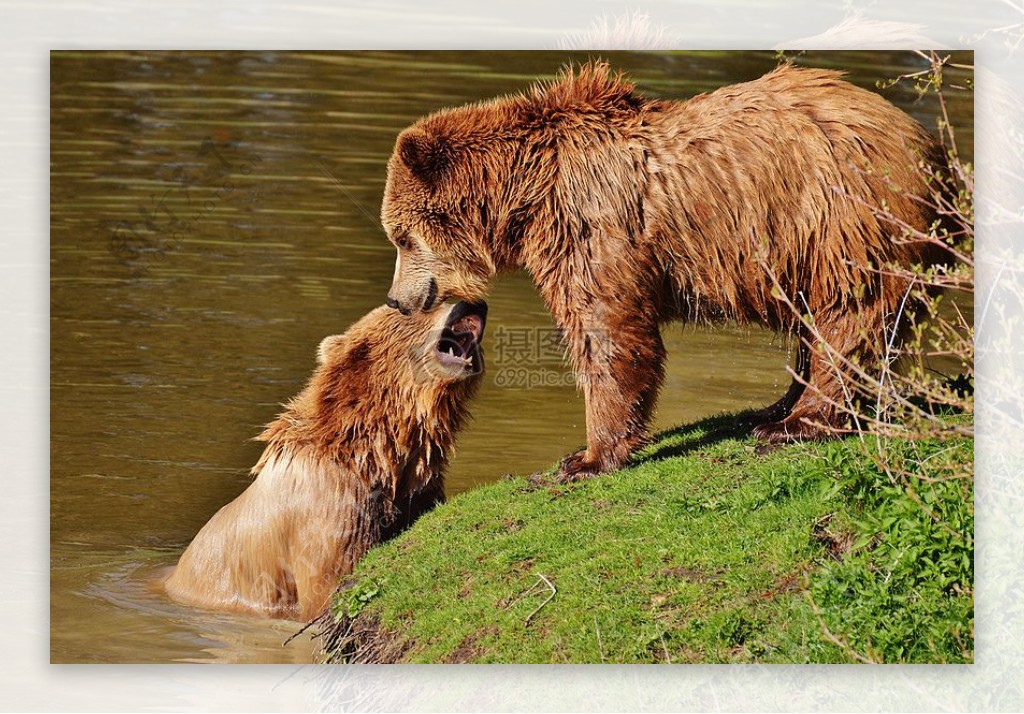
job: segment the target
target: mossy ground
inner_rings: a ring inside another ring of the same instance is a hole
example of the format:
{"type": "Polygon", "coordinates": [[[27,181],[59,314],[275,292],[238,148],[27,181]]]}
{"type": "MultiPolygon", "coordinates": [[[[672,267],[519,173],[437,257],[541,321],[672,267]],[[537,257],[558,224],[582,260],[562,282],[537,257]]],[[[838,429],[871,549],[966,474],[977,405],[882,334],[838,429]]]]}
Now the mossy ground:
{"type": "Polygon", "coordinates": [[[858,439],[787,446],[763,454],[735,417],[717,417],[662,434],[629,468],[578,484],[532,489],[519,477],[459,495],[389,543],[370,552],[339,593],[324,635],[326,661],[594,663],[838,662],[861,661],[967,662],[973,658],[973,442],[906,442],[898,451],[901,466],[917,475],[898,483],[872,461],[873,444],[858,439]]]}

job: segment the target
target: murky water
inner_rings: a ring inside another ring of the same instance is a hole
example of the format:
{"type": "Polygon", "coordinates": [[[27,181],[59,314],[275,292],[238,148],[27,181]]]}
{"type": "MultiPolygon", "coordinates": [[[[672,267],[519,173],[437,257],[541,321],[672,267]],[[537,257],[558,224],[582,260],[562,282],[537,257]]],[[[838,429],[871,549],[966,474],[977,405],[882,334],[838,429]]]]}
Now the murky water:
{"type": "MultiPolygon", "coordinates": [[[[51,654],[56,662],[308,662],[313,651],[304,636],[282,646],[297,625],[201,612],[174,605],[145,584],[157,569],[172,563],[203,523],[248,484],[247,472],[262,450],[251,438],[305,382],[320,338],[340,331],[383,300],[393,270],[393,252],[376,221],[388,157],[398,132],[427,111],[515,91],[590,53],[444,52],[416,53],[198,53],[59,52],[51,60],[51,654]]],[[[583,406],[560,362],[541,350],[551,320],[525,276],[501,280],[490,295],[489,374],[448,475],[449,494],[545,466],[585,441],[583,406]],[[534,367],[526,378],[501,370],[525,361],[534,367]]],[[[786,342],[753,328],[667,328],[670,362],[656,422],[658,428],[773,401],[788,383],[786,342]]],[[[758,76],[776,64],[772,53],[603,53],[653,95],[682,97],[758,76]]],[[[921,67],[901,52],[809,54],[805,63],[843,68],[861,85],[921,67]]],[[[887,96],[933,127],[935,106],[898,87],[887,96]]],[[[954,102],[954,116],[969,126],[971,106],[954,102]]],[[[968,130],[960,135],[961,148],[972,143],[968,130]]]]}

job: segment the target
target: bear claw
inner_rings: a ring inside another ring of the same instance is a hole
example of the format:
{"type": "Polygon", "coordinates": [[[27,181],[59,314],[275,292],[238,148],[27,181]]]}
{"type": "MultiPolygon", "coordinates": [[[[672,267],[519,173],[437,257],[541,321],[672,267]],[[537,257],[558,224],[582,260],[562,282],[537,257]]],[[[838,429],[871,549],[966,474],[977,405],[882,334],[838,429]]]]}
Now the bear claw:
{"type": "Polygon", "coordinates": [[[598,464],[586,457],[586,452],[581,450],[564,458],[561,462],[555,478],[556,482],[562,484],[574,483],[588,479],[598,475],[604,471],[598,464]]]}
{"type": "Polygon", "coordinates": [[[791,416],[785,420],[760,424],[752,430],[753,436],[760,441],[777,445],[808,441],[825,440],[838,435],[821,427],[810,424],[805,419],[791,416]]]}

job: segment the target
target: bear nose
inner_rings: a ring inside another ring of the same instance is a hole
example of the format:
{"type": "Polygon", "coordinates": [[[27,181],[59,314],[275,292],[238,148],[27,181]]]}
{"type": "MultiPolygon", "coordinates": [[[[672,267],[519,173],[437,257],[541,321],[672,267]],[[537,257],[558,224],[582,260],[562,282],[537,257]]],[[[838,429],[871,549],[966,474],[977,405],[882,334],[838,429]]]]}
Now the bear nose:
{"type": "Polygon", "coordinates": [[[407,316],[410,314],[410,310],[405,308],[396,300],[389,295],[385,301],[386,306],[390,308],[398,310],[401,314],[407,316]]]}

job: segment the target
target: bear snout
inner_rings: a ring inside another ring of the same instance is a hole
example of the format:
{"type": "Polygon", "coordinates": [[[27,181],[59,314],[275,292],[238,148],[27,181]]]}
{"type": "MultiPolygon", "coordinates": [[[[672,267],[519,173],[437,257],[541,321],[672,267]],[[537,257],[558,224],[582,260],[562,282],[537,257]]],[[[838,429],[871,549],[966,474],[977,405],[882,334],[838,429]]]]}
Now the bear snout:
{"type": "Polygon", "coordinates": [[[389,295],[388,295],[385,301],[386,306],[390,308],[398,310],[402,315],[407,316],[411,314],[411,310],[403,306],[395,299],[389,295]]]}

